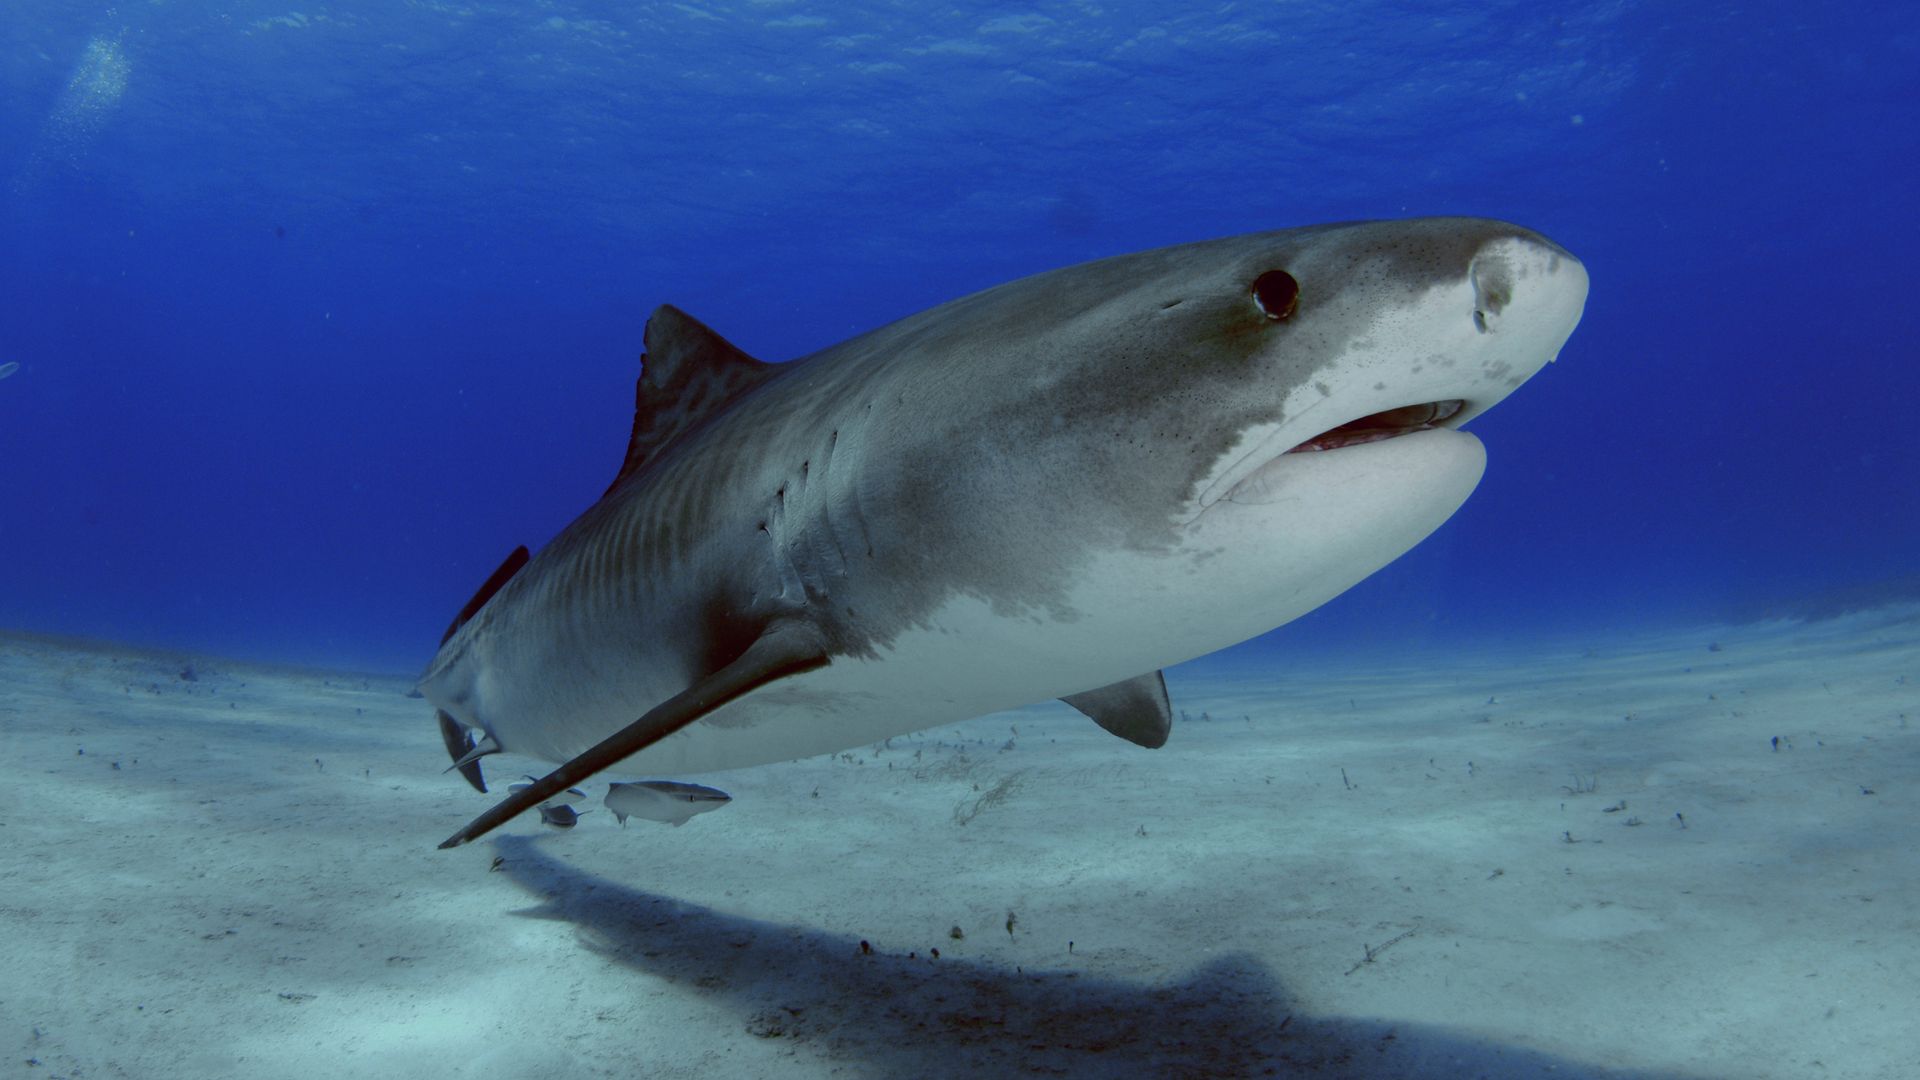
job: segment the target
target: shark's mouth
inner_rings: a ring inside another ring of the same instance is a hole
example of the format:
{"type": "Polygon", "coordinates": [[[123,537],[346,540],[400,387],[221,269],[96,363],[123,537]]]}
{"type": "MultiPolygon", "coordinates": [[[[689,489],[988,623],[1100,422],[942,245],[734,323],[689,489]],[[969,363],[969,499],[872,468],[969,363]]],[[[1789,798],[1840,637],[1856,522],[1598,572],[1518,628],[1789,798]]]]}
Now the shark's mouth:
{"type": "Polygon", "coordinates": [[[1350,446],[1379,441],[1443,426],[1445,422],[1462,412],[1466,403],[1458,398],[1396,408],[1364,416],[1317,435],[1291,448],[1287,453],[1333,450],[1350,446]]]}
{"type": "Polygon", "coordinates": [[[1331,451],[1437,429],[1454,427],[1477,411],[1464,399],[1444,399],[1420,404],[1402,406],[1362,416],[1325,431],[1278,453],[1265,448],[1285,436],[1277,430],[1212,480],[1199,499],[1198,513],[1222,501],[1241,504],[1264,504],[1275,500],[1280,475],[1288,471],[1287,463],[1300,461],[1292,454],[1331,451]]]}

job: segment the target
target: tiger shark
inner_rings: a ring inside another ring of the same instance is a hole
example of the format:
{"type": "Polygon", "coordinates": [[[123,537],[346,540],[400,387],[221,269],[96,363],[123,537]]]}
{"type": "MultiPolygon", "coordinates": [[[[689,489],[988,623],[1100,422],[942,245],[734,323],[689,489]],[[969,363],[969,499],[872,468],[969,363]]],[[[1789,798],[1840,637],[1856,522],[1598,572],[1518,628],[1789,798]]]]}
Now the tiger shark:
{"type": "Polygon", "coordinates": [[[561,764],[452,835],[441,847],[461,845],[603,770],[703,773],[833,752],[996,711],[1059,697],[1112,733],[1147,748],[1163,745],[1172,725],[1162,668],[1248,640],[1314,609],[1413,547],[1459,509],[1484,473],[1484,445],[1462,428],[1556,358],[1582,315],[1589,281],[1581,261],[1539,234],[1495,219],[1431,218],[1320,225],[1160,248],[1046,272],[951,301],[792,362],[763,363],[671,305],[648,320],[630,446],[612,486],[536,556],[516,550],[457,616],[420,680],[459,771],[484,793],[479,758],[503,750],[561,764]]]}

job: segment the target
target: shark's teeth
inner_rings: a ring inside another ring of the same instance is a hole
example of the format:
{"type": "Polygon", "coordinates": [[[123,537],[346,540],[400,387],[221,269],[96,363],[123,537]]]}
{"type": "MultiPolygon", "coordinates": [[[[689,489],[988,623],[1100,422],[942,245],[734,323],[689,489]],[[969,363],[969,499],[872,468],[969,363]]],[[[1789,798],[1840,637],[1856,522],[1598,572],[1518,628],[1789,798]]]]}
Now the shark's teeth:
{"type": "Polygon", "coordinates": [[[1458,399],[1449,399],[1376,412],[1331,429],[1293,447],[1288,453],[1322,451],[1379,441],[1418,431],[1429,430],[1463,412],[1466,403],[1458,399]]]}

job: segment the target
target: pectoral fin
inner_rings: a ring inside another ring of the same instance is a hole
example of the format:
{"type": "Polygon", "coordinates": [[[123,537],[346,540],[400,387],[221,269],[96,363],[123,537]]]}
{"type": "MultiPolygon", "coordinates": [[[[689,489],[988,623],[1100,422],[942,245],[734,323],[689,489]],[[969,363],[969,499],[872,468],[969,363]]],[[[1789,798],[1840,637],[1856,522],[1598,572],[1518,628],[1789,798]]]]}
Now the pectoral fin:
{"type": "Polygon", "coordinates": [[[479,792],[486,793],[487,789],[478,761],[482,757],[499,752],[500,748],[490,734],[479,741],[475,740],[470,730],[443,710],[436,713],[445,746],[454,762],[447,771],[456,769],[479,792]]]}
{"type": "MultiPolygon", "coordinates": [[[[453,762],[451,769],[457,769],[470,785],[483,794],[487,789],[478,760],[501,749],[490,734],[477,742],[467,728],[444,711],[437,711],[437,717],[444,744],[453,762]]],[[[530,561],[529,550],[521,545],[507,556],[457,614],[440,640],[443,646],[467,622],[511,579],[530,561]]],[[[417,688],[409,697],[421,697],[417,688]]]]}
{"type": "Polygon", "coordinates": [[[1147,674],[1061,699],[1093,720],[1109,732],[1146,748],[1159,748],[1168,741],[1171,725],[1171,707],[1162,672],[1156,670],[1147,674]]]}
{"type": "Polygon", "coordinates": [[[801,623],[779,623],[765,631],[735,659],[641,716],[638,720],[493,807],[438,846],[443,849],[459,846],[479,837],[525,811],[694,722],[726,704],[770,682],[825,666],[830,661],[816,631],[801,623]]]}

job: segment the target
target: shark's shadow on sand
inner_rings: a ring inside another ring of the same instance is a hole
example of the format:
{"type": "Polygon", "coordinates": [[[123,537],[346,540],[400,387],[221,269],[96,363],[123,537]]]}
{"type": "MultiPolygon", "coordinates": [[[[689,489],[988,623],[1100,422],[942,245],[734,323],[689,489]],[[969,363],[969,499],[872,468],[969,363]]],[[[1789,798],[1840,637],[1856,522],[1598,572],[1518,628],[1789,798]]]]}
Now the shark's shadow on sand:
{"type": "Polygon", "coordinates": [[[581,871],[542,850],[539,837],[507,836],[496,841],[504,873],[543,902],[516,914],[572,923],[593,952],[653,978],[671,980],[690,995],[725,1003],[739,1012],[744,1036],[783,1040],[798,1054],[872,1077],[998,1077],[1022,1075],[1181,1078],[1278,1077],[1414,1077],[1453,1080],[1532,1077],[1673,1080],[1684,1074],[1613,1069],[1416,1024],[1307,1015],[1263,965],[1247,955],[1217,958],[1174,985],[1141,985],[1059,970],[1026,972],[976,960],[862,952],[858,939],[737,916],[635,889],[581,871]]]}

